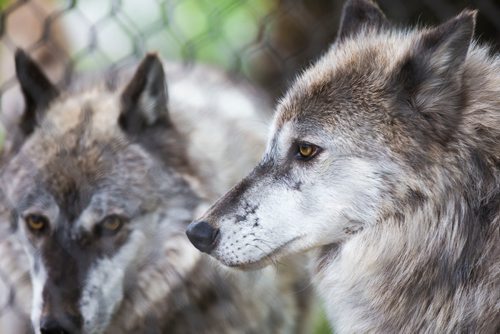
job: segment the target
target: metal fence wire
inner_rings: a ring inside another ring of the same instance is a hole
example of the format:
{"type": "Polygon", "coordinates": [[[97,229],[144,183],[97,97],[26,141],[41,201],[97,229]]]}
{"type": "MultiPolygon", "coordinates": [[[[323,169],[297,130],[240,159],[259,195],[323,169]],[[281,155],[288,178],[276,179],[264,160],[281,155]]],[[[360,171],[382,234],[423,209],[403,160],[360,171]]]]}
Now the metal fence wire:
{"type": "MultiPolygon", "coordinates": [[[[146,51],[158,50],[165,59],[210,63],[223,67],[231,71],[242,73],[267,91],[275,98],[280,96],[297,72],[322,54],[334,40],[343,1],[331,0],[222,0],[218,1],[198,0],[66,0],[22,0],[16,1],[0,0],[0,45],[1,53],[0,98],[16,84],[13,71],[13,53],[18,46],[28,50],[48,68],[50,78],[60,83],[69,80],[73,71],[95,70],[143,56],[146,51]]],[[[500,6],[496,0],[451,1],[435,0],[380,0],[379,4],[389,18],[397,24],[436,24],[456,14],[465,8],[477,8],[479,12],[476,35],[480,40],[496,45],[497,51],[500,40],[500,6]]]]}
{"type": "MultiPolygon", "coordinates": [[[[18,87],[14,72],[14,53],[17,47],[23,47],[39,62],[53,81],[63,85],[70,81],[75,72],[94,71],[142,58],[146,51],[157,50],[164,59],[180,61],[188,65],[195,62],[210,63],[246,77],[259,86],[273,99],[279,98],[296,74],[322,54],[334,40],[343,1],[327,0],[144,0],[0,0],[0,87],[1,115],[5,117],[16,117],[10,114],[13,101],[9,97],[18,87]]],[[[479,40],[492,44],[497,51],[500,44],[500,7],[497,0],[404,0],[378,0],[379,4],[389,19],[399,24],[435,24],[455,15],[465,8],[479,9],[476,36],[479,40]]],[[[0,266],[0,291],[11,291],[0,295],[0,318],[17,311],[10,306],[15,298],[29,298],[27,291],[13,291],[0,266]]],[[[0,224],[0,243],[12,237],[7,226],[0,224]]],[[[6,265],[7,261],[25,261],[19,249],[20,259],[0,259],[0,264],[6,265]]],[[[14,277],[18,282],[29,281],[29,277],[14,277]]],[[[15,247],[14,242],[7,247],[15,247]]]]}

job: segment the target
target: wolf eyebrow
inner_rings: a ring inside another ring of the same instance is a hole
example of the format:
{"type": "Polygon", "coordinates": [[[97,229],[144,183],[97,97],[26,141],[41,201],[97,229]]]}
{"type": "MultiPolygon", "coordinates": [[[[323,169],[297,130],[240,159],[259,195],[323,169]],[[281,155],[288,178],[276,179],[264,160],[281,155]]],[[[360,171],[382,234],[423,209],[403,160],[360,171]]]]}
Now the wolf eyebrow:
{"type": "Polygon", "coordinates": [[[34,189],[22,198],[16,208],[19,213],[23,213],[31,208],[38,208],[41,210],[48,209],[54,205],[55,203],[53,199],[50,195],[45,192],[38,189],[34,189]]]}
{"type": "Polygon", "coordinates": [[[111,215],[117,215],[124,218],[127,220],[131,220],[138,215],[138,210],[133,208],[135,207],[125,200],[118,203],[114,199],[110,199],[111,194],[101,194],[103,193],[94,195],[94,196],[86,208],[84,209],[79,218],[76,225],[90,231],[105,218],[111,215]]]}

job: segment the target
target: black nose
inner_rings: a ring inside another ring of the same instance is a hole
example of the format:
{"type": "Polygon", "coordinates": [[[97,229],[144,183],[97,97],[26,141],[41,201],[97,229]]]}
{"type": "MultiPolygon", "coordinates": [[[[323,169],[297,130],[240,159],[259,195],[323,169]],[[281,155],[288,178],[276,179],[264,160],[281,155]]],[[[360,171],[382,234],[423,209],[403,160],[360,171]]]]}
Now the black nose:
{"type": "Polygon", "coordinates": [[[70,334],[70,331],[66,328],[61,325],[55,318],[49,317],[44,317],[46,318],[42,318],[40,324],[40,328],[41,334],[70,334]]]}
{"type": "Polygon", "coordinates": [[[210,253],[214,248],[218,239],[219,234],[219,230],[213,227],[205,221],[201,221],[199,222],[193,222],[187,227],[186,233],[189,239],[195,247],[201,251],[206,253],[210,253]]]}

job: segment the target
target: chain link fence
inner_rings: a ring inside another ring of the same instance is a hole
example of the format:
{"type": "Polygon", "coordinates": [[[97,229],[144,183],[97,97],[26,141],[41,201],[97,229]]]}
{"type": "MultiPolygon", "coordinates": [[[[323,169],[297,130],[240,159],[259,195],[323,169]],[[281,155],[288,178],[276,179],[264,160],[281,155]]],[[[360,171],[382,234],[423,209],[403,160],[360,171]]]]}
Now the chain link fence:
{"type": "MultiPolygon", "coordinates": [[[[25,47],[41,61],[52,79],[63,84],[69,80],[74,72],[100,69],[111,65],[115,66],[133,59],[141,58],[146,51],[157,50],[165,59],[210,63],[244,75],[263,88],[274,98],[279,97],[297,72],[322,54],[334,40],[343,1],[329,0],[222,0],[218,1],[198,0],[111,0],[107,1],[93,0],[22,0],[16,1],[0,0],[0,45],[1,55],[0,98],[16,84],[13,71],[13,53],[17,47],[25,47]]],[[[380,0],[379,4],[390,19],[397,24],[436,24],[456,14],[465,8],[477,8],[479,13],[476,35],[480,40],[496,45],[497,51],[500,40],[500,6],[496,0],[416,1],[380,0]]]]}
{"type": "MultiPolygon", "coordinates": [[[[70,81],[74,73],[93,71],[119,66],[141,58],[148,51],[158,51],[163,58],[182,62],[187,65],[196,62],[209,63],[246,77],[259,86],[274,100],[280,97],[296,73],[319,57],[334,40],[343,1],[331,0],[219,0],[105,0],[0,0],[0,90],[1,116],[7,124],[9,119],[18,117],[22,109],[13,63],[14,53],[17,47],[25,48],[39,62],[53,81],[63,85],[70,81]]],[[[398,24],[436,24],[456,14],[465,8],[479,9],[476,37],[480,40],[492,44],[497,52],[500,44],[500,6],[497,0],[450,1],[436,0],[379,0],[380,6],[390,20],[398,24]]],[[[15,298],[29,299],[29,292],[23,290],[0,296],[0,317],[15,298]]],[[[6,222],[0,223],[0,242],[10,238],[6,222]]],[[[15,279],[27,283],[30,277],[15,277],[15,279]]],[[[0,267],[0,284],[6,284],[0,267]]],[[[13,239],[7,247],[16,247],[13,239]]],[[[19,261],[24,260],[20,249],[19,261]]],[[[8,291],[4,285],[0,291],[8,291]]]]}

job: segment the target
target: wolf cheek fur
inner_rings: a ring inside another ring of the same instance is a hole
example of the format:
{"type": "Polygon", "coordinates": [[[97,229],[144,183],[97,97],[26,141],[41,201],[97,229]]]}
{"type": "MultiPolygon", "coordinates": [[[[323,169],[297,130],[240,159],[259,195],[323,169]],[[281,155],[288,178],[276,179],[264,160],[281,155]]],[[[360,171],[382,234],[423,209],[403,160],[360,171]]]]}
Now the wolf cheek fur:
{"type": "Polygon", "coordinates": [[[191,228],[203,221],[218,230],[218,239],[210,254],[226,265],[243,268],[264,266],[286,255],[316,249],[316,282],[336,333],[412,333],[417,332],[448,333],[459,332],[498,333],[500,325],[500,57],[490,55],[490,50],[472,41],[476,12],[467,11],[435,28],[404,30],[393,28],[376,5],[369,0],[351,0],[346,3],[337,41],[319,61],[299,76],[277,108],[270,139],[264,157],[251,173],[212,206],[191,228]],[[320,148],[314,158],[303,160],[300,149],[304,144],[320,148]]]}
{"type": "MultiPolygon", "coordinates": [[[[229,78],[214,70],[198,67],[186,72],[171,87],[171,97],[167,94],[163,65],[156,55],[147,55],[131,78],[123,73],[117,74],[117,82],[130,82],[123,88],[113,89],[93,84],[89,89],[61,91],[52,85],[35,63],[21,50],[16,55],[18,78],[26,99],[26,110],[17,133],[9,132],[7,140],[14,140],[3,161],[0,206],[2,236],[0,240],[1,296],[13,293],[12,303],[0,315],[0,327],[13,332],[14,320],[39,333],[235,333],[288,333],[301,331],[309,300],[308,275],[287,267],[278,273],[266,270],[251,276],[221,270],[194,249],[184,234],[185,225],[204,202],[227,188],[255,158],[263,140],[257,132],[241,143],[238,136],[248,130],[240,125],[258,121],[256,111],[260,105],[242,83],[227,88],[229,78]],[[239,158],[232,164],[223,163],[219,157],[232,148],[230,142],[250,154],[239,158]],[[232,95],[220,103],[208,104],[215,92],[232,95]],[[200,150],[199,142],[210,143],[216,148],[210,153],[200,150]],[[211,127],[228,129],[210,137],[211,127]],[[11,215],[15,234],[8,230],[11,215]],[[239,110],[230,105],[229,100],[238,102],[239,110]],[[223,173],[225,178],[209,177],[223,173]]],[[[181,69],[171,65],[177,75],[181,69]]]]}

